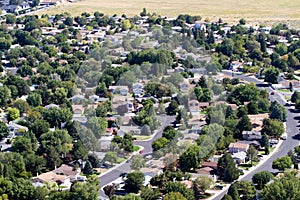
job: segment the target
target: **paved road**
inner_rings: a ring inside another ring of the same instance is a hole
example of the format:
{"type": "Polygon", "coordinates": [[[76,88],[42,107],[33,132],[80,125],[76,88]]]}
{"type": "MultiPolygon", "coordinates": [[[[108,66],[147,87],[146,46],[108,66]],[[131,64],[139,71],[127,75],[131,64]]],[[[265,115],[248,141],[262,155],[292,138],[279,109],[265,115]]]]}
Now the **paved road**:
{"type": "MultiPolygon", "coordinates": [[[[272,168],[272,161],[282,156],[287,155],[288,151],[299,145],[299,141],[292,138],[292,136],[296,135],[299,131],[298,132],[299,126],[298,128],[299,113],[295,113],[292,108],[286,107],[287,113],[287,120],[286,124],[287,140],[282,143],[282,144],[274,154],[260,166],[254,170],[242,179],[243,180],[251,181],[252,180],[252,176],[257,172],[265,170],[270,171],[277,171],[272,168]]],[[[255,83],[258,87],[262,89],[266,89],[269,93],[274,90],[272,88],[268,86],[264,87],[262,84],[263,82],[256,79],[255,78],[240,74],[234,74],[234,78],[235,77],[242,79],[246,81],[255,83]]],[[[270,100],[273,101],[275,100],[282,105],[285,105],[286,101],[282,98],[282,96],[275,91],[274,95],[270,95],[270,100]]],[[[224,191],[214,198],[214,200],[220,200],[227,192],[228,191],[224,191]]],[[[224,71],[222,72],[226,75],[232,75],[232,73],[228,71],[224,71]]]]}
{"type": "MultiPolygon", "coordinates": [[[[162,133],[164,128],[169,125],[175,120],[175,116],[158,116],[158,119],[161,123],[161,127],[156,131],[155,136],[151,139],[147,141],[135,141],[134,144],[137,145],[142,146],[144,147],[143,154],[148,154],[152,153],[152,142],[158,138],[162,137],[162,133]]],[[[100,186],[101,188],[106,185],[112,182],[118,178],[120,174],[125,172],[127,173],[131,171],[130,167],[130,163],[124,163],[108,173],[100,177],[100,186]]],[[[106,197],[102,189],[100,192],[100,196],[102,197],[106,197]]]]}

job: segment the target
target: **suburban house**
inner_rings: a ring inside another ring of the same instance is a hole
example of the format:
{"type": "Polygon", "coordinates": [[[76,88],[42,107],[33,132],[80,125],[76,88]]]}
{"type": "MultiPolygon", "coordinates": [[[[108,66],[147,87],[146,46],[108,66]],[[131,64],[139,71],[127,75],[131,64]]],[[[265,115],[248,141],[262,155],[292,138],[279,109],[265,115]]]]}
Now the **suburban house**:
{"type": "Polygon", "coordinates": [[[185,79],[182,83],[179,83],[179,87],[180,91],[184,92],[188,92],[190,89],[190,82],[189,84],[188,80],[185,79]]]}
{"type": "Polygon", "coordinates": [[[101,138],[97,141],[99,142],[101,151],[108,151],[110,148],[111,142],[114,136],[110,135],[111,136],[101,136],[101,138]]]}
{"type": "Polygon", "coordinates": [[[80,103],[85,99],[83,95],[78,95],[80,94],[76,95],[70,98],[73,104],[79,104],[80,103]]]}
{"type": "Polygon", "coordinates": [[[129,91],[129,90],[128,86],[109,86],[109,91],[113,93],[114,94],[119,94],[123,96],[127,96],[127,95],[129,91]]]}
{"type": "Polygon", "coordinates": [[[9,122],[8,126],[10,131],[15,133],[16,135],[24,133],[28,131],[28,128],[24,126],[17,124],[13,122],[9,122]]]}
{"type": "Polygon", "coordinates": [[[248,115],[249,118],[253,128],[252,130],[255,131],[260,132],[262,129],[263,124],[263,120],[266,118],[269,118],[269,114],[265,113],[264,114],[250,115],[248,115]]]}
{"type": "Polygon", "coordinates": [[[261,132],[257,131],[243,131],[242,133],[243,139],[248,141],[255,140],[261,140],[262,137],[261,132]]]}
{"type": "Polygon", "coordinates": [[[232,154],[232,158],[233,158],[236,164],[241,164],[246,162],[247,154],[247,153],[243,151],[240,151],[232,154]]]}
{"type": "Polygon", "coordinates": [[[82,105],[72,105],[72,110],[74,115],[75,114],[82,115],[84,113],[84,109],[82,105]]]}
{"type": "Polygon", "coordinates": [[[229,146],[229,151],[231,154],[239,152],[247,152],[248,148],[249,148],[249,144],[245,144],[236,142],[237,143],[230,143],[229,146]]]}
{"type": "Polygon", "coordinates": [[[190,100],[188,103],[190,113],[191,112],[199,112],[200,111],[199,107],[199,103],[198,100],[190,100]]]}
{"type": "Polygon", "coordinates": [[[81,171],[79,167],[76,171],[73,167],[63,164],[60,167],[52,171],[53,172],[58,175],[64,175],[69,177],[70,179],[70,181],[74,181],[77,180],[80,175],[80,171],[81,171]]]}
{"type": "Polygon", "coordinates": [[[71,186],[71,181],[69,177],[65,175],[59,175],[55,173],[52,171],[48,172],[47,172],[32,178],[32,183],[35,187],[39,187],[44,186],[47,184],[51,184],[56,183],[60,189],[65,190],[69,190],[71,186]]]}
{"type": "Polygon", "coordinates": [[[121,132],[126,133],[132,133],[134,135],[139,135],[141,134],[141,130],[139,126],[121,126],[118,132],[118,136],[121,132]]]}

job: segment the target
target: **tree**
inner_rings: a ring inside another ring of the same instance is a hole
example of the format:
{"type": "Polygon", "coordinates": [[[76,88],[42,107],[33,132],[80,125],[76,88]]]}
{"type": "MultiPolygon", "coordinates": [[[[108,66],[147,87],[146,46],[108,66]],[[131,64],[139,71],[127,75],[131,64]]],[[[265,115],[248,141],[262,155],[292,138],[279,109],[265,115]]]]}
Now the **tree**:
{"type": "Polygon", "coordinates": [[[170,115],[175,115],[177,113],[179,104],[178,103],[176,100],[171,100],[171,101],[169,105],[166,109],[167,114],[170,115]]]}
{"type": "Polygon", "coordinates": [[[20,111],[16,108],[8,108],[7,111],[8,109],[7,116],[7,120],[9,121],[13,121],[19,118],[20,116],[20,111]]]}
{"type": "Polygon", "coordinates": [[[31,124],[29,128],[32,132],[32,134],[33,132],[38,139],[42,134],[43,134],[48,132],[50,127],[50,125],[47,121],[38,119],[34,121],[35,122],[31,124]]]}
{"type": "Polygon", "coordinates": [[[191,169],[196,170],[199,166],[202,160],[202,159],[200,156],[200,148],[197,144],[190,146],[184,153],[180,155],[179,159],[179,163],[181,170],[186,171],[190,171],[191,169]]]}
{"type": "Polygon", "coordinates": [[[241,25],[245,25],[246,24],[246,20],[243,18],[239,20],[239,22],[241,25]]]}
{"type": "Polygon", "coordinates": [[[286,112],[285,108],[281,105],[277,103],[272,103],[270,107],[271,112],[270,115],[270,119],[276,119],[282,122],[285,122],[286,120],[286,112]]]}
{"type": "Polygon", "coordinates": [[[276,45],[274,49],[274,51],[280,55],[281,56],[285,55],[288,51],[288,48],[287,47],[284,43],[280,43],[276,45]]]}
{"type": "Polygon", "coordinates": [[[152,200],[156,200],[161,196],[160,191],[157,187],[157,189],[152,189],[148,187],[143,187],[140,193],[141,198],[143,199],[152,200]]]}
{"type": "Polygon", "coordinates": [[[117,157],[118,159],[117,154],[116,152],[112,152],[110,151],[106,153],[103,159],[105,163],[105,161],[106,161],[110,163],[112,165],[117,162],[117,157]]]}
{"type": "Polygon", "coordinates": [[[9,128],[8,127],[4,122],[0,121],[0,140],[1,140],[5,137],[9,135],[9,128]]]}
{"type": "Polygon", "coordinates": [[[270,67],[266,69],[262,72],[265,74],[265,78],[264,81],[272,84],[277,84],[278,82],[279,75],[280,73],[279,69],[278,69],[274,67],[270,67]]]}
{"type": "MultiPolygon", "coordinates": [[[[89,154],[87,157],[89,162],[90,162],[93,168],[99,168],[100,166],[100,161],[97,155],[95,154],[89,154]]],[[[80,145],[83,149],[84,147],[83,152],[82,154],[84,154],[80,157],[84,157],[82,158],[86,157],[87,153],[86,155],[85,152],[88,153],[86,149],[83,145],[80,145]]],[[[82,142],[76,142],[80,144],[82,142]]]]}
{"type": "Polygon", "coordinates": [[[188,189],[185,184],[178,182],[168,182],[164,184],[165,190],[166,193],[177,192],[181,193],[187,200],[194,200],[194,195],[193,190],[188,189]]]}
{"type": "Polygon", "coordinates": [[[269,140],[269,139],[268,135],[264,134],[262,136],[261,142],[260,142],[262,147],[265,147],[270,145],[269,140]]]}
{"type": "Polygon", "coordinates": [[[250,120],[248,116],[246,115],[244,115],[239,121],[236,127],[239,135],[238,139],[239,138],[241,138],[241,135],[243,131],[251,131],[252,129],[252,125],[250,120]]]}
{"type": "Polygon", "coordinates": [[[255,162],[257,159],[258,152],[254,146],[250,145],[249,149],[247,151],[247,157],[250,159],[251,163],[251,167],[254,160],[255,162]]]}
{"type": "Polygon", "coordinates": [[[169,192],[171,193],[167,193],[164,197],[164,200],[186,200],[188,199],[184,197],[181,193],[177,192],[169,192]]]}
{"type": "Polygon", "coordinates": [[[165,127],[163,131],[162,136],[168,139],[168,140],[172,140],[178,135],[178,131],[173,128],[174,127],[168,126],[166,127],[165,127]]]}
{"type": "Polygon", "coordinates": [[[34,107],[43,105],[42,104],[42,98],[40,94],[36,93],[31,93],[27,96],[29,97],[26,99],[29,104],[30,105],[34,107]]]}
{"type": "Polygon", "coordinates": [[[296,91],[292,94],[291,98],[291,102],[295,103],[300,100],[300,93],[296,91]]]}
{"type": "Polygon", "coordinates": [[[34,153],[35,150],[36,152],[37,147],[36,149],[36,144],[32,144],[31,138],[23,136],[25,137],[16,137],[12,145],[12,148],[14,152],[23,153],[23,154],[28,153],[34,153]]]}
{"type": "Polygon", "coordinates": [[[1,87],[0,88],[0,107],[5,108],[6,108],[12,97],[11,95],[11,91],[7,86],[3,86],[1,87]]]}
{"type": "Polygon", "coordinates": [[[19,99],[13,102],[13,107],[18,109],[20,112],[21,113],[26,113],[29,109],[29,104],[25,101],[21,99],[19,99]]]}
{"type": "Polygon", "coordinates": [[[129,19],[123,19],[121,22],[121,26],[122,30],[126,31],[131,28],[131,23],[129,19]]]}
{"type": "Polygon", "coordinates": [[[71,189],[70,190],[70,196],[72,200],[80,200],[85,199],[90,200],[94,200],[98,199],[99,195],[99,189],[100,187],[99,180],[98,176],[90,175],[85,183],[78,182],[72,185],[71,189]]]}
{"type": "Polygon", "coordinates": [[[137,154],[136,156],[135,154],[132,158],[130,167],[132,168],[130,169],[137,170],[141,170],[139,169],[145,166],[145,161],[141,155],[137,154]]]}
{"type": "Polygon", "coordinates": [[[96,138],[100,138],[102,134],[104,134],[105,133],[108,126],[108,123],[106,119],[104,118],[96,117],[92,117],[88,119],[87,126],[94,134],[96,138]]]}
{"type": "Polygon", "coordinates": [[[92,175],[93,173],[93,168],[90,162],[88,160],[85,164],[83,171],[84,174],[87,175],[92,175]]]}
{"type": "Polygon", "coordinates": [[[229,153],[226,153],[219,159],[218,164],[218,171],[220,176],[223,180],[227,182],[231,182],[239,177],[239,172],[235,165],[234,161],[232,157],[229,153]]]}
{"type": "Polygon", "coordinates": [[[169,140],[163,137],[159,138],[152,143],[152,145],[153,151],[157,151],[167,146],[170,142],[169,140]]]}
{"type": "Polygon", "coordinates": [[[65,19],[64,24],[66,24],[68,26],[73,26],[73,18],[69,16],[65,19]]]}
{"type": "Polygon", "coordinates": [[[8,50],[9,49],[11,45],[11,41],[8,39],[3,38],[5,37],[1,37],[0,40],[0,50],[3,51],[8,50]]]}
{"type": "Polygon", "coordinates": [[[269,136],[273,136],[279,139],[284,132],[284,128],[283,123],[279,121],[276,119],[264,119],[263,122],[263,127],[261,131],[262,134],[265,134],[269,136]]]}
{"type": "Polygon", "coordinates": [[[201,176],[199,177],[193,182],[193,186],[195,197],[196,199],[200,199],[205,193],[205,191],[209,189],[211,186],[213,182],[211,178],[205,176],[201,176]]]}
{"type": "Polygon", "coordinates": [[[147,11],[146,8],[143,8],[142,12],[140,14],[141,17],[143,17],[147,15],[147,11]]]}
{"type": "Polygon", "coordinates": [[[246,181],[238,181],[240,182],[236,182],[233,184],[237,184],[238,191],[239,195],[241,198],[241,200],[250,200],[254,198],[256,193],[256,190],[253,184],[253,183],[246,181]]]}
{"type": "Polygon", "coordinates": [[[73,115],[71,111],[69,109],[65,108],[57,108],[53,107],[55,108],[50,108],[43,113],[43,117],[50,125],[50,127],[60,127],[61,125],[61,123],[63,123],[67,122],[71,120],[73,115]]]}
{"type": "Polygon", "coordinates": [[[125,189],[126,191],[136,193],[142,188],[145,178],[143,173],[139,171],[133,171],[135,172],[128,173],[126,177],[125,184],[125,189]]]}
{"type": "Polygon", "coordinates": [[[272,173],[268,171],[260,171],[262,172],[258,172],[254,174],[252,178],[252,182],[255,184],[257,184],[257,188],[260,190],[264,188],[265,185],[269,182],[270,182],[270,180],[274,177],[272,173]]]}
{"type": "Polygon", "coordinates": [[[107,197],[112,198],[115,193],[116,187],[115,185],[106,185],[103,189],[104,192],[106,196],[109,196],[107,197]]]}
{"type": "Polygon", "coordinates": [[[286,169],[291,168],[292,164],[293,164],[291,158],[288,156],[283,156],[279,158],[278,158],[272,162],[272,167],[273,169],[277,169],[281,171],[284,171],[286,169]]]}
{"type": "Polygon", "coordinates": [[[149,125],[146,124],[142,126],[144,127],[141,128],[141,135],[146,135],[147,136],[151,135],[151,130],[149,126],[149,125]]]}
{"type": "Polygon", "coordinates": [[[16,21],[16,16],[12,14],[8,14],[7,16],[6,14],[6,24],[14,24],[16,21]]]}
{"type": "Polygon", "coordinates": [[[248,114],[258,114],[259,112],[259,108],[257,102],[251,101],[247,106],[248,114]]]}
{"type": "Polygon", "coordinates": [[[254,101],[258,100],[260,92],[260,91],[255,84],[251,83],[243,85],[244,84],[242,84],[235,87],[228,97],[228,101],[231,103],[235,103],[239,105],[245,104],[243,103],[245,102],[254,101]]]}
{"type": "Polygon", "coordinates": [[[238,190],[237,184],[233,183],[233,185],[232,183],[228,190],[228,195],[234,200],[240,200],[240,196],[238,190]]]}

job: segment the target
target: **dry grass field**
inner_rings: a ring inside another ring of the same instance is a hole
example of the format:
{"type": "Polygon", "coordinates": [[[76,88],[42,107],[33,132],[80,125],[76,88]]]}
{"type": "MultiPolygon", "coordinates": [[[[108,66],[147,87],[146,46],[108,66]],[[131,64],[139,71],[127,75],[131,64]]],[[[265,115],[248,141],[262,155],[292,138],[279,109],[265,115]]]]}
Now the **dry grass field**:
{"type": "Polygon", "coordinates": [[[188,14],[199,15],[204,18],[208,18],[211,20],[215,20],[221,17],[223,20],[232,22],[237,21],[241,18],[245,18],[249,22],[258,22],[262,23],[272,21],[287,21],[293,23],[300,24],[300,0],[190,0],[186,1],[182,0],[129,0],[81,0],[76,2],[63,4],[42,12],[42,14],[46,12],[50,14],[57,13],[68,12],[73,15],[77,15],[83,12],[92,12],[97,10],[106,14],[120,14],[125,13],[129,16],[138,15],[144,6],[148,12],[155,12],[161,15],[172,17],[176,16],[179,14],[188,14]]]}

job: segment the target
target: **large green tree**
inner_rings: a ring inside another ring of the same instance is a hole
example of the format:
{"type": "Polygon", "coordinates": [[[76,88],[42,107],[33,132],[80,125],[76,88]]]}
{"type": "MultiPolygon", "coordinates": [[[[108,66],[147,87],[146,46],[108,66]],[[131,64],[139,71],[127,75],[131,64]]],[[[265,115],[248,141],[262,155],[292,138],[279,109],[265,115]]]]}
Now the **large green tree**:
{"type": "Polygon", "coordinates": [[[269,83],[276,84],[278,83],[279,75],[280,72],[279,69],[278,69],[274,67],[270,67],[266,69],[263,72],[265,76],[265,77],[264,81],[269,83]]]}
{"type": "Polygon", "coordinates": [[[5,137],[9,135],[9,128],[8,127],[4,122],[0,121],[0,140],[1,140],[5,137]]]}
{"type": "Polygon", "coordinates": [[[138,171],[133,171],[135,172],[128,173],[126,177],[125,183],[125,187],[126,191],[136,193],[142,188],[145,178],[144,174],[142,172],[138,171]]]}
{"type": "Polygon", "coordinates": [[[234,161],[232,157],[229,153],[225,153],[219,160],[218,163],[218,171],[220,176],[223,180],[227,182],[231,182],[235,180],[239,177],[239,172],[235,165],[234,161]]]}
{"type": "Polygon", "coordinates": [[[269,181],[270,183],[270,180],[274,177],[272,173],[268,171],[260,171],[262,172],[258,172],[254,174],[252,178],[252,182],[255,184],[257,184],[257,188],[261,190],[269,181]]]}
{"type": "Polygon", "coordinates": [[[284,171],[286,169],[292,168],[291,167],[293,163],[290,157],[288,156],[283,156],[279,158],[277,158],[277,159],[273,161],[272,166],[272,168],[277,169],[281,171],[284,171]]]}

